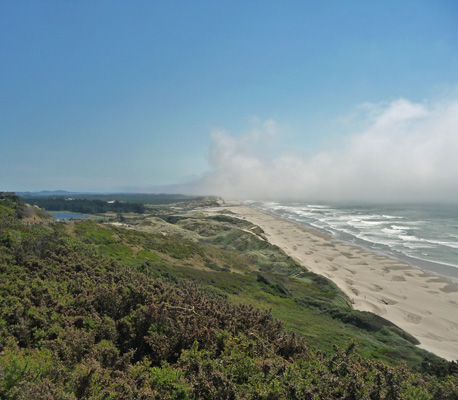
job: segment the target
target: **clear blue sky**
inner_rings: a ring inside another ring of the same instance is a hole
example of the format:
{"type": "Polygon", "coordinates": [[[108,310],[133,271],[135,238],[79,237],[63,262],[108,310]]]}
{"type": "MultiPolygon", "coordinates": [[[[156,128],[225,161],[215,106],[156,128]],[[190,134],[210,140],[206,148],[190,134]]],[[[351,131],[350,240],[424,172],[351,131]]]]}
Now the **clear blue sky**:
{"type": "Polygon", "coordinates": [[[313,154],[338,137],[352,133],[348,120],[358,106],[365,103],[385,104],[402,99],[425,104],[455,91],[458,84],[458,2],[452,0],[370,1],[11,1],[0,1],[0,190],[12,190],[145,191],[155,186],[187,182],[215,172],[219,167],[208,160],[212,145],[212,132],[222,128],[236,137],[267,120],[274,120],[286,135],[278,144],[278,151],[313,154]]]}

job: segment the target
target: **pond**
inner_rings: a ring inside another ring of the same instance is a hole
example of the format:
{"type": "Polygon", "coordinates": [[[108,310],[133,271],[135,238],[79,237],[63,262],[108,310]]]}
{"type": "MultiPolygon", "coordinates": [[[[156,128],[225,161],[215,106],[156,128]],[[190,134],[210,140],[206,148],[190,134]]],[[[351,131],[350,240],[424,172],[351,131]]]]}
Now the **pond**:
{"type": "Polygon", "coordinates": [[[64,220],[79,219],[83,219],[87,218],[83,215],[78,213],[68,212],[49,212],[49,214],[53,215],[56,219],[57,220],[64,220]]]}

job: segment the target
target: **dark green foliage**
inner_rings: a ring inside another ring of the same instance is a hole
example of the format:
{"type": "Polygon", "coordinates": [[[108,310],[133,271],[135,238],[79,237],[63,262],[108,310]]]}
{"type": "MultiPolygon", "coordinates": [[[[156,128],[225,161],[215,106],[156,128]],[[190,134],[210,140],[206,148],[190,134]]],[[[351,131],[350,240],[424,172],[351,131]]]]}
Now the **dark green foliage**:
{"type": "Polygon", "coordinates": [[[282,297],[291,297],[291,292],[281,283],[274,283],[272,282],[264,276],[258,272],[257,277],[257,282],[259,282],[265,285],[262,289],[263,290],[269,293],[275,294],[282,297]]]}
{"type": "MultiPolygon", "coordinates": [[[[325,352],[311,350],[304,337],[285,330],[269,311],[260,311],[249,305],[235,305],[195,281],[157,279],[149,275],[151,267],[144,263],[144,268],[133,268],[102,254],[106,246],[128,246],[128,238],[137,238],[136,246],[157,257],[149,263],[158,262],[158,257],[173,270],[180,271],[182,259],[174,258],[172,254],[193,258],[209,257],[206,246],[176,240],[176,248],[183,246],[188,250],[177,250],[172,245],[173,238],[120,230],[87,223],[75,226],[75,230],[87,243],[66,233],[65,227],[55,224],[50,227],[24,226],[17,222],[13,213],[1,211],[0,232],[0,399],[385,399],[455,399],[458,395],[456,363],[439,362],[434,356],[424,362],[430,374],[416,374],[402,366],[394,367],[362,357],[356,353],[354,343],[325,352]],[[177,263],[165,263],[168,257],[177,263]]],[[[286,276],[250,275],[252,285],[285,285],[286,276]]],[[[246,278],[241,274],[197,269],[207,276],[231,278],[241,286],[246,278]]],[[[303,275],[310,285],[325,289],[324,299],[334,290],[312,275],[303,275]]]]}
{"type": "Polygon", "coordinates": [[[86,198],[92,200],[96,199],[105,201],[116,200],[122,202],[144,204],[160,205],[173,204],[180,202],[204,201],[206,200],[211,201],[210,198],[190,196],[178,194],[159,194],[125,193],[116,193],[112,194],[91,194],[71,195],[75,198],[86,198]]]}
{"type": "Polygon", "coordinates": [[[212,206],[218,206],[217,198],[213,197],[199,197],[176,194],[125,193],[95,194],[86,193],[60,192],[58,191],[54,193],[46,192],[30,193],[26,192],[21,194],[22,198],[27,202],[32,198],[66,198],[70,197],[76,199],[98,200],[107,201],[116,201],[128,203],[145,204],[152,205],[187,204],[211,207],[212,206]]]}
{"type": "Polygon", "coordinates": [[[110,202],[99,200],[80,199],[76,198],[68,199],[64,197],[27,197],[25,199],[28,203],[50,211],[65,211],[90,214],[105,213],[109,212],[120,213],[127,213],[131,212],[140,214],[146,211],[145,205],[138,203],[127,203],[118,201],[110,202]]]}

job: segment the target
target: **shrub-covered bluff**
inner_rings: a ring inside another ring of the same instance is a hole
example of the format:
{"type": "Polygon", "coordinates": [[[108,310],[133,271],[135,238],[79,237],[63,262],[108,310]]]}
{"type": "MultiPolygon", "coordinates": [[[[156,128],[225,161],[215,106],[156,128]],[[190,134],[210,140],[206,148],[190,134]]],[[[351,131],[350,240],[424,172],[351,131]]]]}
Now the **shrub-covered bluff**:
{"type": "Polygon", "coordinates": [[[22,224],[18,210],[25,208],[16,198],[0,199],[0,398],[11,399],[150,399],[330,399],[334,398],[379,399],[388,398],[449,399],[458,398],[457,366],[416,348],[411,337],[385,321],[370,314],[352,311],[342,293],[327,280],[306,271],[278,249],[266,242],[255,226],[227,215],[211,218],[195,214],[157,218],[145,215],[130,222],[136,230],[89,222],[69,224],[22,224]]]}

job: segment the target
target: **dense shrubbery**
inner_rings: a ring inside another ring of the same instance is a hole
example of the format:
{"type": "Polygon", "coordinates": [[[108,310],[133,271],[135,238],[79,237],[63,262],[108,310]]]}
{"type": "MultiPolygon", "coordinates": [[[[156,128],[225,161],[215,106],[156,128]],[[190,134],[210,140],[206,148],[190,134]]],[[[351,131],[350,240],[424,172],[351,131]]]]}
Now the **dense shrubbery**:
{"type": "MultiPolygon", "coordinates": [[[[148,265],[139,270],[121,264],[102,255],[92,243],[85,243],[67,234],[64,226],[57,225],[46,228],[22,226],[4,206],[0,212],[0,398],[5,399],[332,399],[394,399],[398,398],[433,399],[455,399],[458,395],[457,376],[453,374],[453,364],[441,373],[442,377],[415,374],[403,367],[389,367],[382,363],[370,361],[354,353],[352,343],[345,349],[336,348],[330,355],[310,350],[302,337],[286,331],[270,312],[262,312],[245,305],[234,305],[195,282],[149,278],[148,265]]],[[[103,240],[112,240],[105,233],[103,240]]],[[[431,373],[438,369],[431,364],[431,373]]]]}

